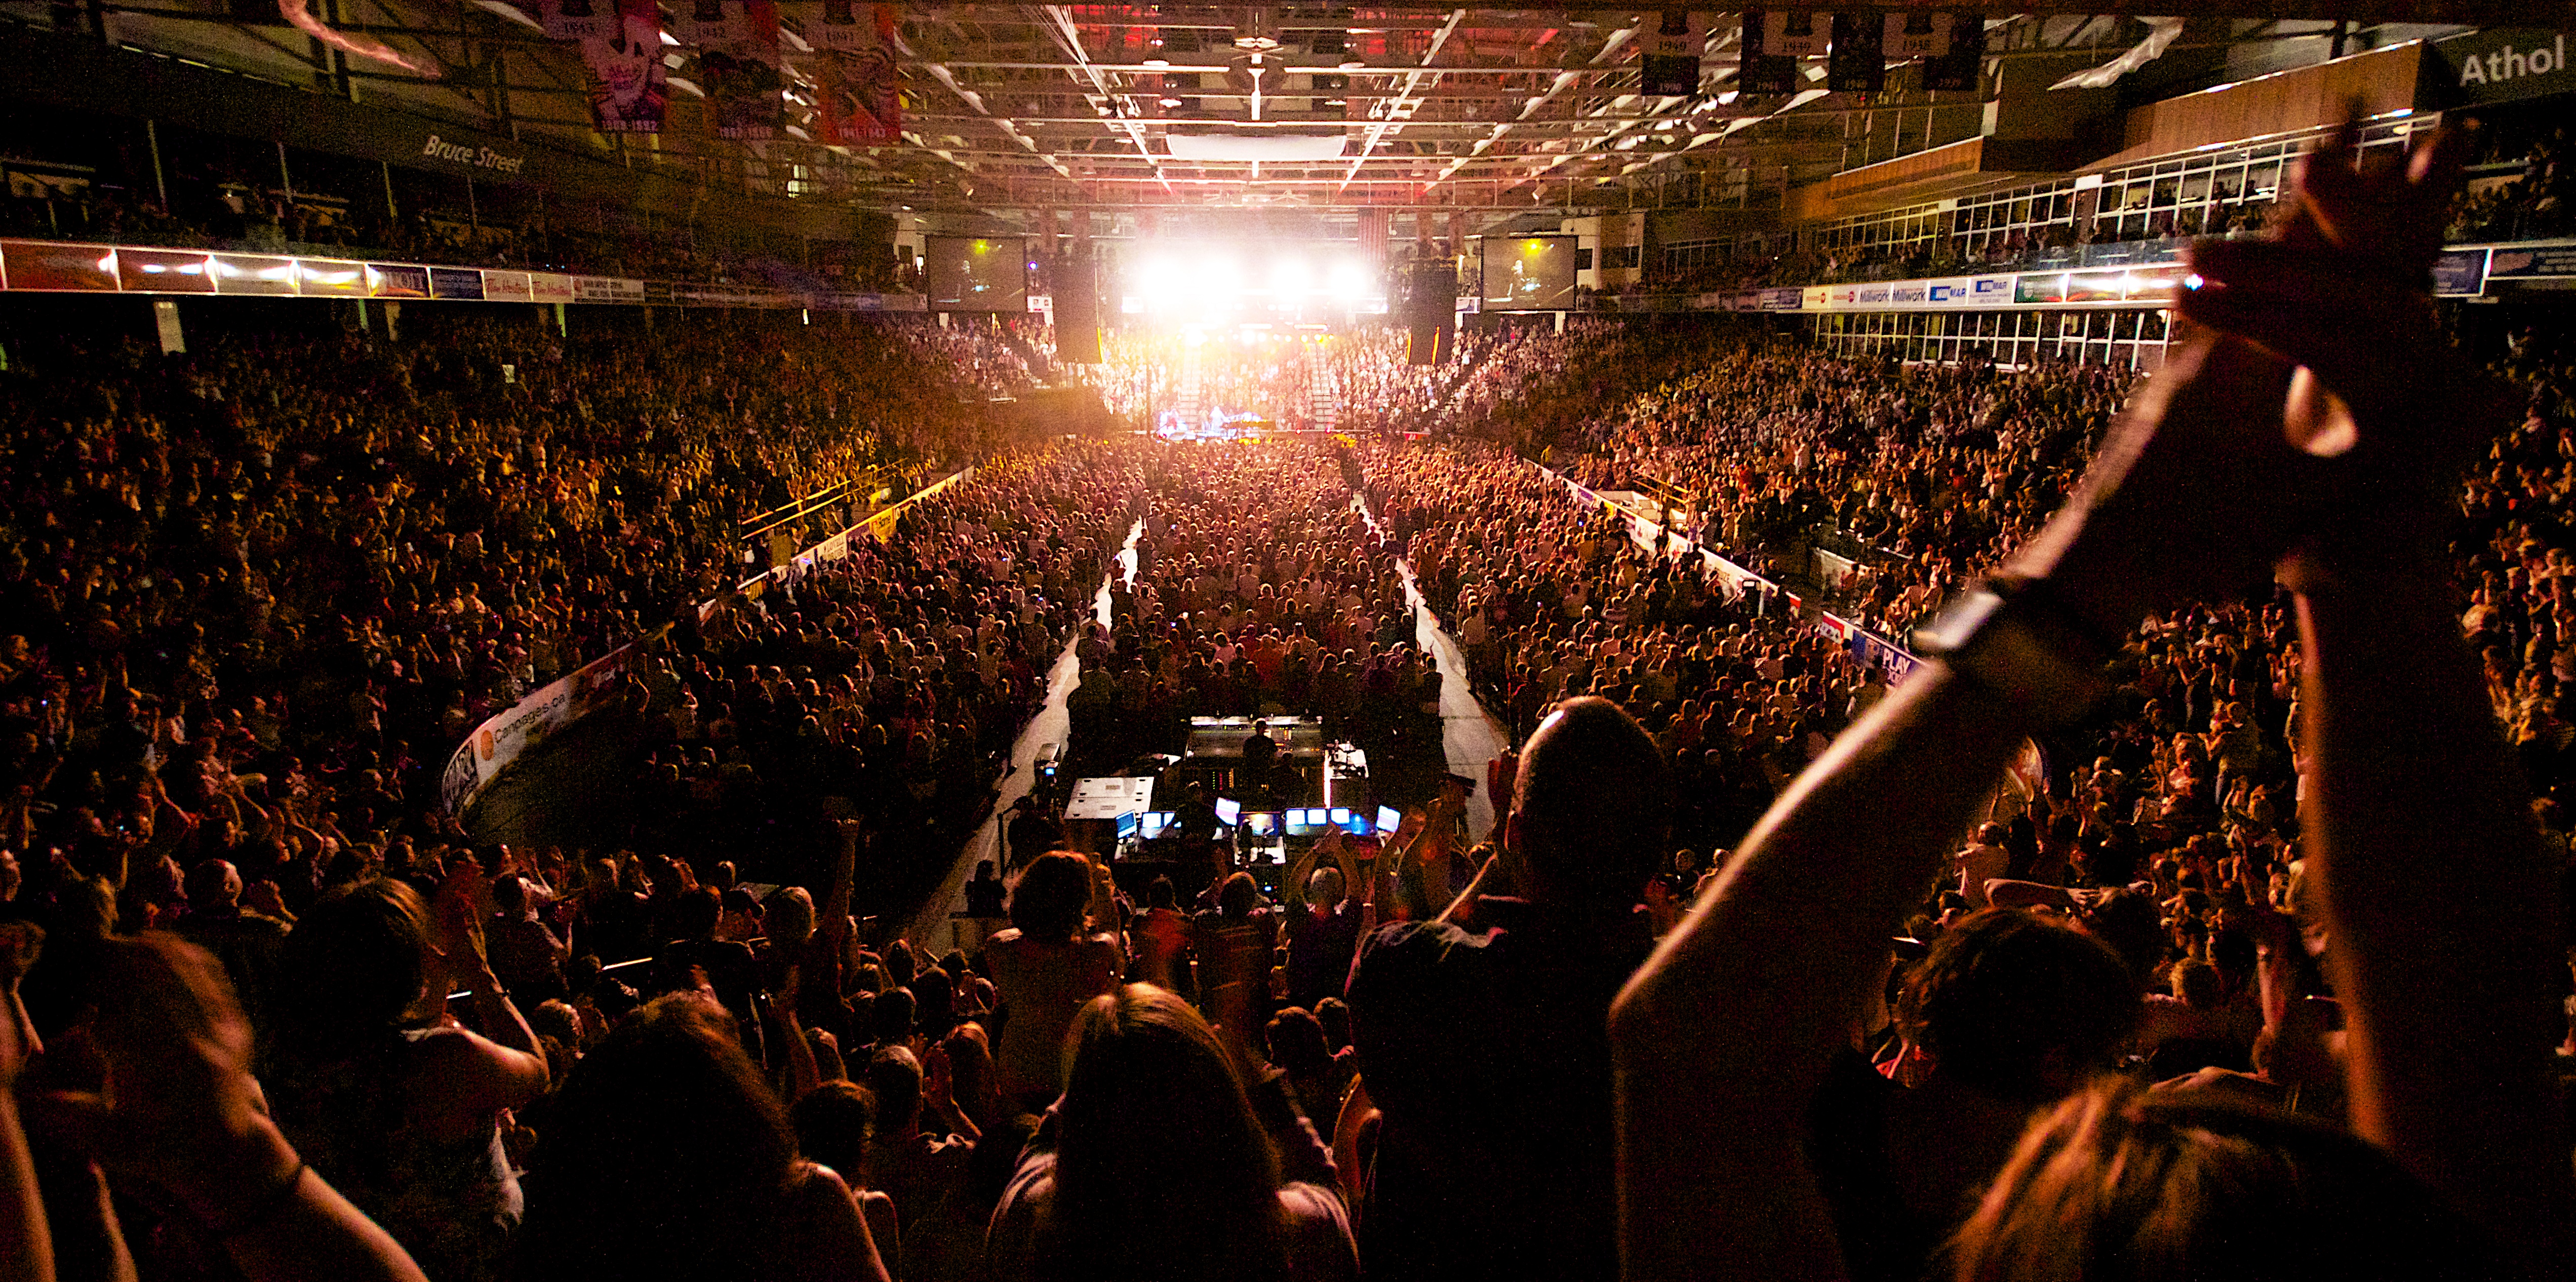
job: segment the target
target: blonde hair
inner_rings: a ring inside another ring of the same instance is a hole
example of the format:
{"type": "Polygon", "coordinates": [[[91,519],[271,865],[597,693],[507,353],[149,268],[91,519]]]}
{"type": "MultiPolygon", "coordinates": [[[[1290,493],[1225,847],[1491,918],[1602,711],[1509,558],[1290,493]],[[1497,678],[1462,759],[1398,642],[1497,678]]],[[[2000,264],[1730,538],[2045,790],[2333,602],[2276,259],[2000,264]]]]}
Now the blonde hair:
{"type": "Polygon", "coordinates": [[[2501,1264],[2468,1225],[2379,1149],[2347,1133],[2209,1089],[2150,1090],[2125,1077],[2103,1077],[2034,1121],[1952,1246],[1955,1282],[2291,1282],[2495,1278],[2501,1264]]]}

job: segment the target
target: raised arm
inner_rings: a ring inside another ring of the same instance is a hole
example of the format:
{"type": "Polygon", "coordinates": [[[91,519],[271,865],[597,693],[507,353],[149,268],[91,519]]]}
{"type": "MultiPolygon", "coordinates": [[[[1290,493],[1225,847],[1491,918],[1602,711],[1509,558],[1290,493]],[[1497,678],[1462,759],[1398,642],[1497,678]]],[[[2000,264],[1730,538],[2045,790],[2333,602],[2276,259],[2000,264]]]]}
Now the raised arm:
{"type": "Polygon", "coordinates": [[[2303,743],[2313,765],[2302,833],[2329,927],[2326,964],[2347,1017],[2347,1083],[2353,1127],[2440,1191],[2537,1277],[2565,1268],[2572,1185],[2563,1113],[2550,1082],[2550,1048],[2561,1039],[2558,877],[2529,823],[2526,795],[2457,624],[2441,533],[2455,525],[2458,472],[2508,420],[2508,403],[2442,342],[2424,299],[2459,145],[2447,132],[2401,166],[2351,164],[2351,129],[2302,165],[2300,232],[2281,243],[2207,244],[2193,258],[2204,285],[2181,300],[2194,320],[2235,330],[2313,371],[2296,417],[2317,440],[2340,442],[2335,489],[2288,570],[2299,599],[2303,743]]]}
{"type": "Polygon", "coordinates": [[[864,831],[864,821],[856,818],[835,819],[836,850],[833,871],[818,909],[818,929],[831,941],[835,954],[849,930],[849,913],[854,883],[856,854],[864,831]]]}
{"type": "Polygon", "coordinates": [[[543,1047],[489,964],[482,927],[483,877],[470,859],[464,859],[440,886],[433,908],[447,979],[469,992],[463,1004],[474,1026],[428,1040],[420,1077],[444,1106],[466,1113],[484,1113],[521,1105],[546,1089],[549,1071],[543,1047]]]}
{"type": "Polygon", "coordinates": [[[0,927],[0,1282],[53,1282],[55,1274],[50,1228],[36,1175],[32,1153],[19,1120],[16,1087],[22,1068],[43,1049],[19,997],[18,980],[37,954],[42,935],[32,924],[18,923],[0,927]]]}
{"type": "MultiPolygon", "coordinates": [[[[1842,1256],[1802,1145],[1812,1091],[1864,1009],[1905,910],[1925,893],[2022,739],[2081,701],[2038,649],[2017,649],[2005,630],[1966,674],[1939,659],[1927,664],[1793,782],[1708,893],[1633,979],[1611,1012],[1620,1155],[1622,1268],[1628,1278],[1835,1278],[1845,1272],[1842,1256]]],[[[2280,401],[2286,373],[2251,348],[2204,338],[2178,353],[2129,409],[2073,500],[2008,568],[2045,584],[2026,614],[2032,638],[2070,632],[2100,648],[2162,604],[2257,579],[2288,536],[2265,519],[2286,443],[2236,431],[2244,404],[2280,401]]]]}

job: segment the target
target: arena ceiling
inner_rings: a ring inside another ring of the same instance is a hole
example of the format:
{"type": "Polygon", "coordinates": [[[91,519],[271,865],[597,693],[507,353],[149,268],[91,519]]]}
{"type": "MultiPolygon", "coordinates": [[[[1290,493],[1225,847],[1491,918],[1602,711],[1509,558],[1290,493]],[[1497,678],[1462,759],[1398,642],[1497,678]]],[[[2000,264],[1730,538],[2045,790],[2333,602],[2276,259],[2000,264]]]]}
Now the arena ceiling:
{"type": "MultiPolygon", "coordinates": [[[[1659,10],[1276,6],[913,4],[897,10],[906,117],[901,144],[870,148],[818,146],[801,126],[776,142],[716,140],[683,82],[662,136],[606,137],[588,129],[580,58],[536,29],[534,0],[232,0],[127,4],[99,0],[0,0],[0,17],[96,32],[115,42],[493,129],[632,164],[687,169],[725,186],[874,208],[981,212],[1023,222],[1040,211],[1257,208],[1341,216],[1369,206],[1457,211],[1487,224],[1506,214],[1746,202],[1867,162],[1979,134],[2001,92],[2042,92],[2059,71],[2112,60],[2183,16],[2157,57],[2241,74],[2474,25],[2557,26],[2576,16],[2570,0],[2358,0],[2288,6],[2263,0],[2111,1],[1988,12],[1986,68],[1975,91],[1930,92],[1902,65],[1878,95],[1826,93],[1821,58],[1806,60],[1806,90],[1785,96],[1736,93],[1740,14],[1701,10],[1701,92],[1690,97],[1641,94],[1639,57],[1660,23],[1659,10]]],[[[675,83],[695,74],[686,49],[667,53],[675,83]]],[[[786,0],[790,51],[804,3],[786,0]]]]}

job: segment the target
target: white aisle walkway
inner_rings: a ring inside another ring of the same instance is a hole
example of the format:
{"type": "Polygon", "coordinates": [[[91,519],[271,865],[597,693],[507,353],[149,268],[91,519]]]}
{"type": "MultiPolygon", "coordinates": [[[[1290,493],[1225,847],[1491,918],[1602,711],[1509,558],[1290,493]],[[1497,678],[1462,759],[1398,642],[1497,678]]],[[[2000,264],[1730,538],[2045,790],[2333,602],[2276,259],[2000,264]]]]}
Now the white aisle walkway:
{"type": "MultiPolygon", "coordinates": [[[[1080,665],[1075,653],[1078,638],[1068,642],[1049,672],[1046,701],[1017,738],[1011,750],[1010,767],[1002,779],[990,812],[965,844],[947,876],[912,919],[904,924],[902,936],[937,953],[962,944],[954,938],[952,922],[965,908],[964,889],[981,859],[999,859],[1001,830],[1012,807],[1030,791],[1035,779],[1034,764],[1039,753],[1050,745],[1065,742],[1070,728],[1065,702],[1080,680],[1080,665]]],[[[1115,576],[1132,584],[1137,564],[1136,541],[1144,529],[1141,519],[1130,527],[1118,556],[1115,576]]],[[[1110,579],[1106,576],[1093,599],[1094,616],[1105,625],[1111,623],[1110,579]]]]}
{"type": "MultiPolygon", "coordinates": [[[[1399,557],[1398,564],[1409,602],[1416,610],[1418,648],[1432,657],[1443,678],[1441,708],[1444,753],[1449,771],[1477,781],[1477,790],[1468,800],[1466,816],[1470,835],[1480,840],[1491,834],[1497,821],[1485,783],[1487,765],[1513,744],[1507,727],[1491,715],[1473,695],[1473,684],[1465,656],[1421,594],[1410,561],[1399,557]]],[[[1379,524],[1363,498],[1355,497],[1353,502],[1374,529],[1379,524]]]]}

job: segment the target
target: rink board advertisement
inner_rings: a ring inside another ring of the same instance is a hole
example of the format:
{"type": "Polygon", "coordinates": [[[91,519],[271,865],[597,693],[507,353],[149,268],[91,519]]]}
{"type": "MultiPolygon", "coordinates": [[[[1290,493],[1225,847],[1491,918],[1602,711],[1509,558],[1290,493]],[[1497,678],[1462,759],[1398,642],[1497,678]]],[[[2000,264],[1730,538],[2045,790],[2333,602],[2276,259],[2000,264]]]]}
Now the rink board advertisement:
{"type": "MultiPolygon", "coordinates": [[[[440,778],[440,801],[447,813],[460,815],[494,780],[532,748],[615,698],[628,669],[638,654],[637,643],[629,643],[527,696],[508,709],[482,722],[453,752],[440,778]]],[[[774,574],[801,573],[819,561],[846,557],[856,529],[841,532],[789,558],[783,569],[748,580],[736,588],[739,594],[756,598],[774,574]]],[[[890,530],[894,520],[911,506],[973,476],[971,466],[938,481],[862,525],[884,520],[890,530]]],[[[723,607],[724,597],[699,605],[701,621],[723,607]]]]}
{"type": "Polygon", "coordinates": [[[441,777],[441,801],[452,814],[458,812],[512,763],[554,733],[614,697],[635,650],[631,643],[542,688],[478,727],[454,753],[441,777]]]}

